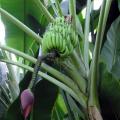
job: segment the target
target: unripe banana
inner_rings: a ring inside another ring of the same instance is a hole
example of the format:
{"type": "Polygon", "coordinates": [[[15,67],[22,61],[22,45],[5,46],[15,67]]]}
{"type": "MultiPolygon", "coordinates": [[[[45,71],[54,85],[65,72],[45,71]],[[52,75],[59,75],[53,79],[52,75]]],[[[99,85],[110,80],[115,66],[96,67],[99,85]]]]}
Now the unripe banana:
{"type": "Polygon", "coordinates": [[[67,37],[66,36],[66,32],[65,28],[62,30],[63,34],[63,38],[67,37]]]}
{"type": "Polygon", "coordinates": [[[52,40],[53,49],[57,48],[56,47],[55,34],[56,33],[51,33],[52,35],[51,34],[52,40]]]}
{"type": "Polygon", "coordinates": [[[60,44],[59,35],[60,34],[56,33],[56,47],[59,51],[60,49],[60,44]]]}
{"type": "Polygon", "coordinates": [[[66,47],[65,51],[63,51],[65,52],[61,54],[61,57],[65,57],[68,56],[69,52],[68,48],[66,47]]]}
{"type": "Polygon", "coordinates": [[[50,48],[49,41],[51,41],[50,37],[51,37],[49,33],[46,37],[46,46],[49,51],[50,48]]]}
{"type": "Polygon", "coordinates": [[[44,34],[42,44],[42,49],[43,53],[52,52],[50,51],[56,50],[58,53],[60,57],[65,57],[69,56],[72,52],[73,50],[76,46],[78,42],[78,36],[75,32],[74,29],[73,29],[71,24],[66,22],[64,18],[65,17],[57,17],[54,22],[49,24],[47,29],[45,33],[44,34]]]}
{"type": "Polygon", "coordinates": [[[58,33],[58,34],[59,44],[59,48],[58,48],[61,53],[63,48],[62,37],[60,33],[58,33]]]}
{"type": "Polygon", "coordinates": [[[50,47],[47,49],[51,50],[53,46],[52,43],[52,39],[50,34],[49,34],[47,47],[50,47]]]}

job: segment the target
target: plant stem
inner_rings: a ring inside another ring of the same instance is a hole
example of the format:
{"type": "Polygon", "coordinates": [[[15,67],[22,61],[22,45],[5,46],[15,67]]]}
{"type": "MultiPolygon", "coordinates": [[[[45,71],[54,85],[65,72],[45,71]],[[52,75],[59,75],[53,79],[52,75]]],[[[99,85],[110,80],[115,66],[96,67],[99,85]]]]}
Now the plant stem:
{"type": "Polygon", "coordinates": [[[91,0],[87,0],[87,5],[86,14],[85,27],[85,34],[83,35],[85,35],[84,39],[85,37],[84,42],[84,59],[85,63],[84,61],[85,64],[87,75],[89,74],[89,36],[90,22],[90,18],[91,4],[91,0]]]}
{"type": "MultiPolygon", "coordinates": [[[[66,96],[69,106],[70,106],[70,110],[71,110],[73,117],[74,115],[74,120],[81,120],[79,117],[79,115],[73,104],[75,102],[73,101],[72,100],[71,96],[69,96],[66,92],[66,96]]],[[[82,113],[82,112],[81,111],[81,113],[82,113]]]]}
{"type": "Polygon", "coordinates": [[[56,15],[59,16],[58,12],[55,5],[52,1],[53,0],[50,0],[51,5],[55,15],[56,17],[56,15]]]}
{"type": "Polygon", "coordinates": [[[69,5],[70,14],[72,17],[72,24],[75,31],[76,31],[76,0],[70,0],[69,5]]]}
{"type": "MultiPolygon", "coordinates": [[[[81,97],[85,100],[83,101],[82,101],[84,105],[86,105],[86,101],[87,99],[85,95],[84,97],[84,94],[79,91],[79,89],[75,83],[68,77],[62,73],[53,68],[48,65],[44,63],[41,64],[41,68],[42,68],[47,71],[47,72],[51,74],[58,79],[64,83],[65,83],[72,89],[77,93],[78,97],[82,98],[81,97]]],[[[36,63],[37,60],[35,58],[28,55],[24,53],[9,47],[2,45],[0,45],[0,48],[6,50],[22,57],[25,59],[26,59],[32,62],[32,63],[36,63]]]]}
{"type": "Polygon", "coordinates": [[[39,36],[33,31],[24,24],[21,22],[16,18],[6,11],[4,9],[0,8],[0,13],[13,23],[22,30],[26,33],[33,38],[35,38],[33,39],[37,41],[35,42],[41,43],[42,38],[39,36]]]}
{"type": "MultiPolygon", "coordinates": [[[[86,106],[84,102],[85,102],[85,99],[82,97],[78,97],[78,95],[76,95],[76,93],[70,88],[61,82],[60,82],[56,79],[48,75],[47,74],[40,71],[39,70],[38,75],[46,79],[52,83],[56,85],[61,88],[67,92],[73,97],[85,108],[86,108],[86,106]]],[[[0,59],[0,61],[5,62],[9,64],[15,65],[19,67],[23,68],[32,72],[34,72],[34,69],[33,68],[23,64],[16,62],[15,62],[8,60],[0,59]]]]}
{"type": "Polygon", "coordinates": [[[63,16],[62,12],[59,1],[57,0],[55,0],[57,11],[58,9],[58,14],[61,18],[63,16]]]}
{"type": "Polygon", "coordinates": [[[81,58],[78,56],[76,51],[73,51],[72,56],[71,54],[71,58],[73,63],[76,67],[76,69],[77,67],[83,77],[87,78],[85,67],[85,66],[81,58]]]}
{"type": "Polygon", "coordinates": [[[57,106],[53,106],[56,108],[54,108],[56,113],[57,119],[58,120],[60,120],[60,116],[58,111],[56,107],[57,106]]]}
{"type": "MultiPolygon", "coordinates": [[[[44,63],[43,64],[42,62],[41,67],[47,71],[48,72],[55,76],[55,77],[59,79],[63,82],[65,83],[72,88],[75,89],[77,88],[76,84],[68,77],[60,72],[56,70],[48,65],[44,63]]],[[[20,56],[32,62],[32,63],[36,63],[37,59],[34,58],[24,53],[9,47],[2,45],[0,45],[0,49],[1,48],[8,51],[20,56]]]]}
{"type": "Polygon", "coordinates": [[[86,104],[86,100],[87,100],[86,96],[80,91],[79,90],[78,86],[68,77],[62,73],[51,67],[44,63],[42,63],[41,67],[50,73],[57,78],[62,82],[69,86],[71,89],[72,87],[72,91],[73,89],[78,96],[78,97],[82,98],[80,97],[84,98],[84,101],[80,101],[85,105],[86,104]]]}
{"type": "Polygon", "coordinates": [[[69,74],[67,75],[71,77],[74,82],[75,80],[75,82],[78,86],[81,92],[83,92],[85,95],[86,91],[86,81],[81,75],[80,73],[79,75],[79,72],[76,68],[72,63],[67,63],[69,62],[65,63],[65,73],[69,74]]]}
{"type": "Polygon", "coordinates": [[[99,105],[97,93],[97,81],[98,77],[99,61],[100,51],[103,38],[105,28],[108,15],[112,0],[104,0],[103,3],[101,10],[99,21],[98,26],[98,30],[96,40],[94,51],[93,62],[92,60],[91,68],[91,72],[90,85],[90,89],[89,100],[88,105],[90,106],[94,106],[99,107],[99,105]]]}
{"type": "Polygon", "coordinates": [[[68,115],[69,120],[73,120],[74,118],[71,110],[67,99],[65,91],[61,90],[60,91],[60,92],[62,96],[65,103],[66,109],[67,107],[68,115]]]}
{"type": "Polygon", "coordinates": [[[54,22],[54,18],[52,16],[46,8],[42,3],[40,0],[33,0],[36,5],[39,9],[49,22],[54,22]]]}
{"type": "MultiPolygon", "coordinates": [[[[80,21],[78,16],[76,16],[76,26],[77,32],[80,36],[82,39],[83,41],[84,39],[84,35],[82,25],[81,21],[80,21]]],[[[80,43],[79,42],[79,44],[80,44],[80,43]]]]}
{"type": "MultiPolygon", "coordinates": [[[[66,84],[73,89],[75,89],[77,88],[77,85],[71,80],[73,79],[71,79],[67,76],[53,68],[44,63],[43,62],[41,66],[44,70],[45,67],[45,71],[47,67],[47,71],[48,71],[57,78],[61,79],[59,80],[66,84]]],[[[75,90],[75,91],[76,91],[77,90],[75,90]]]]}
{"type": "MultiPolygon", "coordinates": [[[[106,5],[106,10],[105,10],[103,22],[102,27],[101,35],[100,36],[101,36],[100,41],[100,45],[99,54],[100,52],[100,51],[102,43],[103,38],[106,25],[108,16],[110,9],[110,5],[111,7],[112,0],[107,0],[106,5]]],[[[99,35],[98,38],[99,39],[99,35]]]]}
{"type": "Polygon", "coordinates": [[[0,44],[0,48],[7,51],[17,55],[26,59],[32,62],[33,64],[34,62],[35,64],[36,60],[35,58],[28,55],[20,51],[10,47],[3,45],[0,44]]]}

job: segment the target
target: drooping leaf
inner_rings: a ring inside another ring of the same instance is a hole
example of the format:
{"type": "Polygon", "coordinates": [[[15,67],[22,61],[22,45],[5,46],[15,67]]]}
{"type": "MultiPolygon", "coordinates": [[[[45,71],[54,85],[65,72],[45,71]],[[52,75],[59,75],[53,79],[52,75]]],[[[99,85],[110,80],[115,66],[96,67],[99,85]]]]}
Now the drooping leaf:
{"type": "MultiPolygon", "coordinates": [[[[8,20],[3,17],[2,16],[2,20],[5,26],[6,30],[6,34],[5,38],[6,40],[6,44],[10,46],[18,49],[22,51],[24,51],[24,47],[23,49],[24,43],[24,33],[20,30],[14,25],[9,22],[8,20]]],[[[7,0],[1,0],[1,7],[3,8],[15,16],[23,22],[24,22],[24,3],[23,5],[24,0],[16,0],[12,2],[7,0]],[[19,7],[17,6],[18,4],[19,6],[19,7]]]]}
{"type": "MultiPolygon", "coordinates": [[[[43,34],[43,27],[39,24],[44,24],[41,21],[41,19],[37,19],[42,17],[44,18],[42,14],[39,13],[41,12],[37,10],[37,8],[33,2],[33,0],[16,0],[13,2],[12,2],[8,0],[1,0],[1,7],[3,8],[19,20],[25,24],[34,31],[38,34],[39,32],[40,36],[42,32],[43,34]]],[[[27,35],[12,23],[3,16],[2,15],[2,20],[5,26],[6,33],[5,40],[7,45],[19,50],[23,51],[27,53],[30,53],[32,48],[32,51],[33,53],[36,52],[36,51],[39,46],[36,46],[36,44],[32,38],[27,35]]],[[[45,23],[47,23],[46,21],[45,23]]]]}
{"type": "Polygon", "coordinates": [[[100,104],[103,117],[106,120],[114,120],[117,119],[115,118],[120,119],[120,101],[119,103],[120,97],[120,81],[116,79],[115,79],[113,75],[107,71],[106,66],[106,65],[102,63],[101,65],[100,63],[100,82],[99,86],[100,84],[99,89],[100,87],[99,92],[100,104]]]}
{"type": "Polygon", "coordinates": [[[105,68],[105,67],[100,71],[100,75],[99,76],[101,84],[100,86],[101,91],[99,97],[100,95],[100,101],[102,112],[103,118],[106,120],[111,120],[116,119],[116,116],[119,117],[117,116],[119,115],[115,115],[119,113],[119,102],[118,104],[119,96],[119,79],[116,79],[115,76],[119,76],[115,75],[117,72],[119,68],[118,66],[112,64],[112,62],[114,55],[116,56],[117,54],[113,52],[116,48],[117,51],[115,44],[115,41],[118,40],[118,41],[120,40],[118,36],[119,32],[118,31],[120,30],[119,27],[120,23],[119,19],[120,20],[117,7],[116,1],[113,1],[111,7],[109,15],[107,22],[106,30],[105,30],[103,42],[104,46],[102,48],[102,56],[104,60],[104,62],[107,66],[107,70],[104,71],[108,71],[102,75],[101,76],[101,72],[103,72],[105,68]],[[117,71],[112,72],[114,68],[114,65],[116,70],[117,71]],[[117,19],[115,18],[118,17],[117,19]],[[110,36],[112,37],[107,37],[110,36]],[[107,72],[109,71],[110,73],[107,72]],[[114,17],[113,15],[114,13],[114,17]],[[104,43],[105,41],[105,45],[104,43]],[[106,39],[107,38],[109,39],[106,39]],[[115,39],[116,38],[118,39],[115,39]]]}
{"type": "MultiPolygon", "coordinates": [[[[108,27],[110,24],[107,27],[107,31],[108,30],[106,37],[106,42],[105,42],[101,52],[102,60],[103,60],[105,65],[106,65],[106,69],[103,75],[100,75],[101,86],[101,90],[100,94],[101,104],[103,115],[106,120],[112,120],[117,118],[118,120],[120,117],[119,113],[120,109],[119,101],[120,93],[119,95],[120,87],[120,82],[119,84],[120,76],[119,74],[120,70],[120,62],[119,64],[120,54],[119,52],[120,48],[119,46],[120,42],[120,33],[119,35],[120,29],[120,16],[118,16],[117,19],[113,20],[113,18],[108,20],[108,22],[113,21],[113,22],[110,27],[110,28],[108,27]]],[[[110,16],[109,14],[109,18],[111,18],[110,16]]],[[[105,67],[104,68],[105,70],[105,67]]],[[[103,72],[103,69],[102,70],[103,72]]]]}
{"type": "Polygon", "coordinates": [[[112,24],[107,34],[107,40],[104,45],[102,51],[102,57],[105,62],[107,66],[108,71],[112,73],[113,74],[115,78],[120,79],[120,73],[119,75],[120,69],[119,70],[120,66],[120,45],[119,47],[120,43],[120,33],[119,35],[120,31],[120,15],[112,24]]]}

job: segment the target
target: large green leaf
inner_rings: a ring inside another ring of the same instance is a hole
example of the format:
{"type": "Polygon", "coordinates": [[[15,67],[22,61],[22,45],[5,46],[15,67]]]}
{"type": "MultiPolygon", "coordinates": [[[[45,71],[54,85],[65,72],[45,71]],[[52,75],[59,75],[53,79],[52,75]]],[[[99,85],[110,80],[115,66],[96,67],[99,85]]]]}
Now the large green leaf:
{"type": "MultiPolygon", "coordinates": [[[[34,31],[40,34],[41,34],[41,30],[42,28],[39,23],[40,23],[44,24],[40,21],[42,21],[41,16],[44,20],[44,18],[42,14],[41,15],[37,8],[33,2],[33,0],[16,0],[12,1],[6,0],[1,0],[1,7],[3,8],[18,19],[29,27],[34,31]]],[[[10,46],[19,50],[24,51],[28,53],[30,53],[31,48],[32,49],[34,53],[35,51],[38,46],[35,45],[34,40],[27,35],[12,23],[8,20],[2,16],[2,20],[4,23],[6,30],[6,36],[5,41],[6,39],[6,44],[10,46]]],[[[47,23],[46,21],[45,23],[47,23]]]]}
{"type": "Polygon", "coordinates": [[[114,120],[117,119],[115,118],[120,119],[120,104],[119,99],[120,101],[120,81],[114,78],[114,76],[110,73],[107,72],[106,65],[104,64],[100,64],[100,87],[99,91],[100,95],[99,94],[100,99],[100,103],[102,112],[102,114],[105,120],[114,120]]]}
{"type": "Polygon", "coordinates": [[[119,70],[120,66],[120,15],[112,24],[107,34],[107,40],[104,45],[102,51],[102,57],[105,62],[107,66],[107,70],[113,74],[116,79],[120,79],[120,73],[119,75],[120,71],[120,68],[119,70]]]}
{"type": "Polygon", "coordinates": [[[119,75],[120,71],[120,37],[120,15],[111,25],[110,29],[108,31],[107,35],[107,39],[103,47],[101,52],[102,60],[103,60],[105,65],[106,65],[106,69],[105,66],[101,69],[100,73],[104,72],[102,73],[104,74],[100,74],[101,86],[100,99],[101,97],[101,103],[103,114],[106,120],[108,119],[111,120],[115,119],[117,117],[119,119],[120,104],[119,99],[120,101],[120,73],[119,75]]]}
{"type": "MultiPolygon", "coordinates": [[[[24,51],[24,32],[23,32],[16,27],[15,25],[11,24],[8,20],[3,17],[2,18],[2,19],[5,25],[6,31],[6,39],[5,37],[6,41],[6,44],[22,51],[24,51]]],[[[5,9],[9,12],[15,16],[23,22],[24,22],[24,0],[19,0],[11,1],[5,0],[1,0],[1,7],[5,9]],[[19,4],[19,8],[18,6],[19,4]]]]}

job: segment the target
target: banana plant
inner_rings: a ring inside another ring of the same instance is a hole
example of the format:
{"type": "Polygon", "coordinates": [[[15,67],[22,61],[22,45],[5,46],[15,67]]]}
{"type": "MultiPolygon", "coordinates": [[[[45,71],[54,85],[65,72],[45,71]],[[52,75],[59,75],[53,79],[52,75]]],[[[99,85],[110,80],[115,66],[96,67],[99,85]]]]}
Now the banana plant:
{"type": "MultiPolygon", "coordinates": [[[[93,23],[95,14],[91,12],[93,12],[92,6],[94,1],[88,0],[86,2],[86,15],[85,19],[82,18],[81,9],[76,9],[76,3],[80,3],[79,1],[71,0],[62,2],[57,0],[54,1],[50,0],[45,1],[35,0],[31,0],[29,1],[25,0],[26,10],[26,14],[30,14],[30,18],[34,21],[32,26],[28,25],[28,20],[25,21],[25,24],[21,19],[23,18],[18,19],[9,12],[1,7],[0,12],[5,21],[7,20],[14,25],[16,30],[20,31],[21,34],[18,36],[27,36],[26,39],[25,50],[18,49],[12,45],[0,45],[3,54],[0,61],[4,62],[8,65],[10,64],[15,65],[23,69],[25,73],[24,78],[20,83],[19,87],[20,91],[16,96],[16,100],[14,99],[10,103],[6,109],[7,111],[4,117],[5,120],[16,120],[14,119],[25,120],[29,119],[32,120],[50,120],[48,119],[57,120],[99,120],[108,119],[105,114],[104,109],[104,99],[111,99],[110,103],[112,109],[113,107],[117,115],[114,116],[120,117],[119,116],[120,105],[114,102],[119,100],[119,75],[118,74],[120,69],[116,66],[119,65],[119,45],[117,45],[119,42],[118,32],[119,30],[119,23],[120,21],[119,16],[112,24],[108,31],[107,28],[107,24],[108,16],[110,13],[110,8],[113,4],[113,0],[103,0],[101,7],[99,10],[98,16],[96,20],[98,24],[93,23]],[[24,60],[22,63],[20,62],[11,61],[6,55],[6,52],[15,54],[19,58],[23,58],[24,60]],[[118,93],[116,96],[114,94],[115,99],[111,98],[110,94],[117,85],[116,93],[118,93]],[[69,9],[64,12],[63,6],[63,2],[66,2],[69,9]],[[43,32],[36,33],[36,29],[31,28],[37,24],[37,31],[42,30],[42,26],[44,26],[43,32]],[[34,54],[34,55],[26,51],[29,47],[28,45],[34,45],[35,46],[30,48],[34,54]],[[94,44],[90,42],[90,31],[91,33],[91,39],[96,42],[94,44]],[[45,90],[46,96],[44,96],[44,88],[45,90]],[[96,29],[96,35],[93,33],[96,29]],[[32,42],[28,42],[30,38],[32,42]],[[108,33],[105,33],[107,29],[108,33]],[[33,76],[30,76],[32,72],[33,76]],[[108,79],[111,79],[109,83],[108,79]],[[101,101],[101,96],[103,97],[101,101]],[[103,39],[107,39],[106,41],[103,39]],[[49,96],[51,95],[55,97],[49,96]],[[18,108],[16,111],[16,107],[18,108]]],[[[9,34],[12,36],[12,33],[9,34]]]]}

